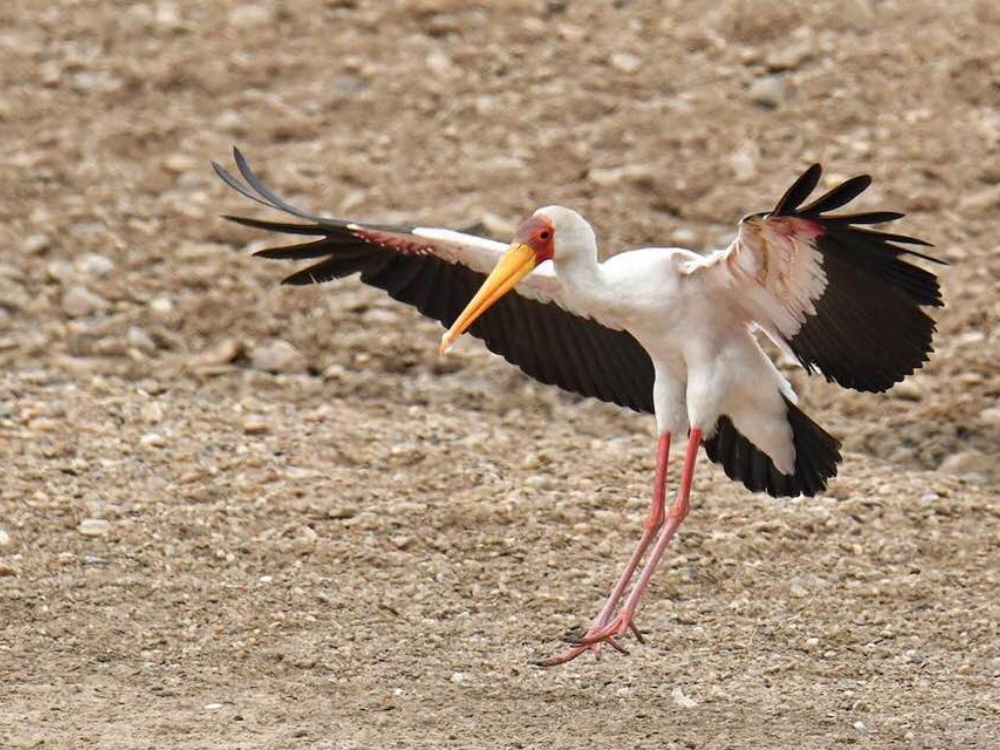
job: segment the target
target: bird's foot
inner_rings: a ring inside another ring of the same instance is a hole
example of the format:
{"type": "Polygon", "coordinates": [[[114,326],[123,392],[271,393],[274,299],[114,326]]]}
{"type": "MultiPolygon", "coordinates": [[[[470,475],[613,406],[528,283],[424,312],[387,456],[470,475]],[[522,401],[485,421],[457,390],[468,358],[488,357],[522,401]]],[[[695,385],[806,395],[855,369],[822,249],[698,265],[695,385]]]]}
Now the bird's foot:
{"type": "Polygon", "coordinates": [[[624,655],[628,655],[629,651],[619,643],[619,638],[629,630],[633,632],[639,642],[644,642],[643,637],[634,624],[632,615],[625,616],[622,612],[608,623],[595,622],[575,644],[564,653],[546,658],[540,662],[541,666],[547,667],[560,665],[573,660],[587,651],[592,651],[596,658],[600,658],[602,648],[605,644],[624,655]]]}
{"type": "Polygon", "coordinates": [[[593,632],[589,632],[578,642],[577,647],[591,647],[603,643],[607,643],[623,653],[628,653],[617,642],[630,631],[634,634],[639,643],[644,643],[644,639],[634,622],[634,613],[627,610],[623,610],[607,623],[604,627],[595,629],[593,632]]]}
{"type": "MultiPolygon", "coordinates": [[[[605,643],[626,656],[630,653],[613,638],[609,638],[592,643],[584,644],[580,641],[562,654],[554,655],[542,660],[539,665],[546,667],[550,667],[568,663],[587,651],[593,652],[596,658],[600,658],[601,654],[601,650],[605,643]]],[[[585,637],[591,634],[589,630],[585,637]]]]}

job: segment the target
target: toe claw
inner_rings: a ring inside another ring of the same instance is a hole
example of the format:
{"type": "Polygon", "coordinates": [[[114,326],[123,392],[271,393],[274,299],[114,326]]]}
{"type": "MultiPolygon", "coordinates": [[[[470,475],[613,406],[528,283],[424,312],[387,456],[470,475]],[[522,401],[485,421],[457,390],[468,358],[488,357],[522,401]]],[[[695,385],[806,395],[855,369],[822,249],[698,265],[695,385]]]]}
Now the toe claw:
{"type": "Polygon", "coordinates": [[[636,638],[639,643],[644,644],[645,640],[643,634],[639,631],[634,622],[630,621],[628,625],[630,629],[636,638]]]}
{"type": "Polygon", "coordinates": [[[606,643],[620,653],[624,655],[630,655],[630,652],[620,644],[612,637],[608,636],[605,640],[606,643]]]}

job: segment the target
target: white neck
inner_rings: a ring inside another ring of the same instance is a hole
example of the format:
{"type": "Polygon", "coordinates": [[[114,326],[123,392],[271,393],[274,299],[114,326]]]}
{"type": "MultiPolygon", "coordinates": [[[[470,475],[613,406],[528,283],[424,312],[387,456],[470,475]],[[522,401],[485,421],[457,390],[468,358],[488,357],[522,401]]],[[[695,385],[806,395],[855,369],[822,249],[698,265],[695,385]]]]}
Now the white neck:
{"type": "Polygon", "coordinates": [[[558,252],[553,260],[555,275],[560,280],[563,293],[574,300],[583,309],[601,310],[611,302],[611,291],[603,272],[602,266],[598,261],[598,252],[596,244],[591,235],[588,242],[581,242],[573,247],[567,252],[558,252]]]}

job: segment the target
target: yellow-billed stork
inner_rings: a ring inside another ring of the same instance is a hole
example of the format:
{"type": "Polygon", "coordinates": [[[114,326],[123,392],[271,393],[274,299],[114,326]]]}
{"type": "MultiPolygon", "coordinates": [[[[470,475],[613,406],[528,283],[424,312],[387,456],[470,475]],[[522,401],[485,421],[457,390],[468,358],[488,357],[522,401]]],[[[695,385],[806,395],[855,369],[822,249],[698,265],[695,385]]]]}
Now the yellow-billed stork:
{"type": "Polygon", "coordinates": [[[659,435],[653,496],[641,539],[606,602],[580,641],[566,652],[543,661],[547,666],[562,663],[605,643],[624,653],[620,640],[629,630],[640,637],[633,622],[652,574],[687,512],[698,447],[750,490],[777,496],[815,495],[836,474],[841,444],[798,409],[794,392],[758,343],[755,333],[759,329],[810,372],[819,371],[827,380],[858,391],[884,391],[923,365],[931,351],[935,323],[922,307],[943,305],[936,275],[906,261],[905,255],[940,262],[910,248],[929,244],[921,240],[866,228],[903,217],[894,211],[830,215],[868,188],[869,176],[855,176],[804,206],[822,177],[820,165],[809,166],[771,211],[744,216],[729,247],[704,255],[678,248],[653,247],[622,252],[600,263],[594,230],[576,211],[556,205],[539,208],[517,228],[511,245],[447,229],[362,223],[321,217],[299,210],[278,197],[259,180],[238,150],[233,151],[243,182],[215,163],[217,175],[242,195],[303,220],[297,224],[227,216],[247,226],[318,239],[254,253],[265,258],[315,261],[283,280],[289,284],[309,284],[354,275],[448,326],[440,345],[444,353],[465,330],[484,341],[488,348],[544,383],[655,415],[659,435]],[[667,465],[672,435],[688,435],[677,498],[668,513],[665,507],[667,465]],[[619,609],[619,603],[651,545],[641,576],[619,609]]]}

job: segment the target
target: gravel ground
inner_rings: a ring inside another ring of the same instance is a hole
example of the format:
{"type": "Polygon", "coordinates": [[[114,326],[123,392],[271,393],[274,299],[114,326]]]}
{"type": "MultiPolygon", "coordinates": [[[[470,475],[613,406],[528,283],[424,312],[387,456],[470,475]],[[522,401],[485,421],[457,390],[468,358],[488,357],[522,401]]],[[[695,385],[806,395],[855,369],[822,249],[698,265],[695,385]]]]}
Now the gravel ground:
{"type": "Polygon", "coordinates": [[[758,748],[989,748],[1000,734],[1000,245],[1000,12],[994,2],[600,2],[520,0],[495,5],[452,2],[113,3],[7,1],[0,6],[0,462],[0,747],[7,748],[758,748]],[[769,206],[806,164],[821,159],[833,180],[869,170],[877,181],[862,205],[908,211],[903,231],[934,241],[947,301],[934,358],[919,374],[882,396],[851,394],[792,372],[808,412],[844,441],[848,458],[826,496],[784,502],[749,494],[704,461],[695,484],[695,508],[656,579],[640,621],[648,643],[550,671],[534,666],[593,616],[640,531],[653,471],[653,420],[535,385],[469,339],[445,360],[436,355],[439,328],[352,280],[303,290],[277,286],[288,267],[246,257],[267,239],[217,218],[250,209],[213,176],[207,162],[226,159],[234,142],[285,197],[334,215],[481,228],[500,237],[540,203],[573,204],[595,222],[606,250],[652,243],[713,247],[727,241],[741,214],[769,206]]]}

